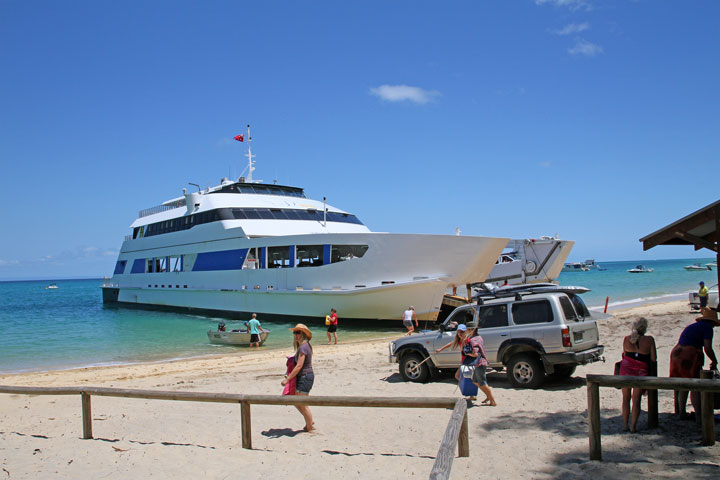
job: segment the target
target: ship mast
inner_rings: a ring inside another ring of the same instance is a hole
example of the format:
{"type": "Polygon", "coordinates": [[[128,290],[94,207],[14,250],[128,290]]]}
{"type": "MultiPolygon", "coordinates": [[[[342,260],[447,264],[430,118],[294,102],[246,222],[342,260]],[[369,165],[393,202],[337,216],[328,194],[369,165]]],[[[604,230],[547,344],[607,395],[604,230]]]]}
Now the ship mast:
{"type": "Polygon", "coordinates": [[[248,168],[247,166],[248,174],[245,181],[248,183],[253,183],[252,173],[255,170],[253,158],[255,156],[251,152],[251,142],[252,140],[250,134],[250,126],[248,123],[247,128],[247,139],[248,151],[245,155],[248,159],[248,168]]]}

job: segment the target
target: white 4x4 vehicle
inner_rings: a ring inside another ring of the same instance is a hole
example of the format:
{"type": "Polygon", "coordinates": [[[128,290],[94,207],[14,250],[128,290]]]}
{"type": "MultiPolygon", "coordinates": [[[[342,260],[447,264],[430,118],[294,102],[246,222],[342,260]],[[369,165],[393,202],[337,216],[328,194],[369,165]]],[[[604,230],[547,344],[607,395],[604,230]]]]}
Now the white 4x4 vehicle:
{"type": "Polygon", "coordinates": [[[435,351],[454,340],[457,324],[464,324],[470,329],[478,325],[478,333],[483,337],[487,359],[496,371],[506,367],[508,380],[514,387],[537,388],[548,374],[568,377],[574,373],[576,366],[600,360],[605,347],[600,345],[596,321],[578,295],[589,290],[579,287],[562,287],[554,285],[542,284],[497,289],[492,295],[479,295],[477,304],[469,304],[456,308],[441,325],[439,330],[406,336],[391,342],[389,346],[390,361],[399,363],[400,375],[406,380],[425,383],[436,370],[456,368],[460,365],[460,352],[449,348],[439,353],[435,351]]]}

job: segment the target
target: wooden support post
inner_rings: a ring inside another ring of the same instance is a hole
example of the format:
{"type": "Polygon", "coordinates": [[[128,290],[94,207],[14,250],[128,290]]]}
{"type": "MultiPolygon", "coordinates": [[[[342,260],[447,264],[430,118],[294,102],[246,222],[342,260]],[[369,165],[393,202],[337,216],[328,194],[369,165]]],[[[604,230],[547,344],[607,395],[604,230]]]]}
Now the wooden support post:
{"type": "Polygon", "coordinates": [[[83,439],[93,439],[92,426],[91,395],[84,392],[81,393],[82,410],[83,432],[83,439]]]}
{"type": "MultiPolygon", "coordinates": [[[[703,391],[701,394],[701,410],[702,432],[702,445],[710,446],[715,444],[714,415],[714,393],[711,391],[703,391]]],[[[700,376],[701,379],[712,379],[712,372],[707,370],[702,370],[700,376]]]]}
{"type": "Polygon", "coordinates": [[[252,449],[251,426],[251,404],[247,401],[241,401],[241,426],[242,444],[242,448],[247,449],[252,449]]]}
{"type": "Polygon", "coordinates": [[[467,410],[465,410],[460,429],[458,439],[458,457],[469,457],[469,436],[468,415],[467,410]]]}
{"type": "Polygon", "coordinates": [[[658,389],[649,389],[648,392],[648,428],[658,428],[658,389]]]}
{"type": "Polygon", "coordinates": [[[599,384],[588,380],[587,385],[588,409],[589,433],[589,440],[590,460],[595,460],[602,461],[601,442],[600,409],[599,384]]]}

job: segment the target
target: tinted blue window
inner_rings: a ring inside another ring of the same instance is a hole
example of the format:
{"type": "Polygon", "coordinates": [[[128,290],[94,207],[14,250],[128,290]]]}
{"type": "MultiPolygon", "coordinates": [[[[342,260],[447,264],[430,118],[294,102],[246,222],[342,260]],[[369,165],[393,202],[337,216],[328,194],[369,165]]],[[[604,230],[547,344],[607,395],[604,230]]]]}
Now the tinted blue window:
{"type": "Polygon", "coordinates": [[[116,261],[115,271],[114,269],[114,274],[123,274],[126,266],[127,261],[126,260],[116,261]]]}
{"type": "Polygon", "coordinates": [[[193,267],[193,271],[207,271],[230,270],[241,270],[247,254],[248,249],[236,249],[221,251],[199,253],[193,267]]]}
{"type": "Polygon", "coordinates": [[[144,258],[134,259],[133,265],[131,270],[131,274],[144,273],[145,273],[145,269],[146,259],[144,258]]]}

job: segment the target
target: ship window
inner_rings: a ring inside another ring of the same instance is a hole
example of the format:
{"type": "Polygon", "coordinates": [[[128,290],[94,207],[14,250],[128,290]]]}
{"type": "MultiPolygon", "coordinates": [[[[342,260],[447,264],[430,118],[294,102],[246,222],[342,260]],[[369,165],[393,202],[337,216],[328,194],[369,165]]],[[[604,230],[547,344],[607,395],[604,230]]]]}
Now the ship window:
{"type": "Polygon", "coordinates": [[[289,268],[293,265],[290,264],[290,249],[287,245],[282,247],[267,247],[267,254],[268,258],[267,263],[267,268],[289,268]]]}
{"type": "Polygon", "coordinates": [[[364,256],[368,249],[368,245],[332,245],[331,250],[331,263],[335,263],[356,258],[360,258],[364,256]]]}
{"type": "Polygon", "coordinates": [[[233,210],[233,217],[236,219],[246,219],[248,218],[245,212],[245,210],[237,208],[236,208],[234,209],[233,210]]]}
{"type": "Polygon", "coordinates": [[[319,266],[323,265],[323,245],[299,245],[295,248],[297,252],[295,266],[300,267],[319,266]]]}
{"type": "Polygon", "coordinates": [[[274,218],[277,219],[286,219],[288,218],[286,214],[282,210],[278,209],[271,209],[270,211],[274,218]]]}
{"type": "Polygon", "coordinates": [[[261,218],[259,213],[254,209],[244,209],[246,215],[248,219],[259,219],[261,218]]]}
{"type": "Polygon", "coordinates": [[[255,269],[259,268],[259,260],[258,247],[248,249],[247,257],[244,264],[242,268],[245,269],[255,269]]]}
{"type": "Polygon", "coordinates": [[[154,263],[154,259],[150,258],[148,259],[147,260],[147,267],[146,272],[151,273],[154,271],[154,267],[153,269],[154,263]]]}
{"type": "Polygon", "coordinates": [[[271,213],[269,209],[257,209],[258,215],[259,213],[260,218],[265,219],[273,219],[274,217],[271,213]]]}
{"type": "Polygon", "coordinates": [[[288,219],[293,220],[300,220],[301,218],[297,210],[285,210],[285,213],[288,219]]]}
{"type": "Polygon", "coordinates": [[[181,272],[183,269],[182,260],[182,256],[171,256],[170,259],[170,264],[173,272],[181,272]]]}
{"type": "Polygon", "coordinates": [[[121,260],[116,262],[115,271],[114,269],[114,274],[122,274],[124,273],[127,261],[125,260],[121,260]]]}

